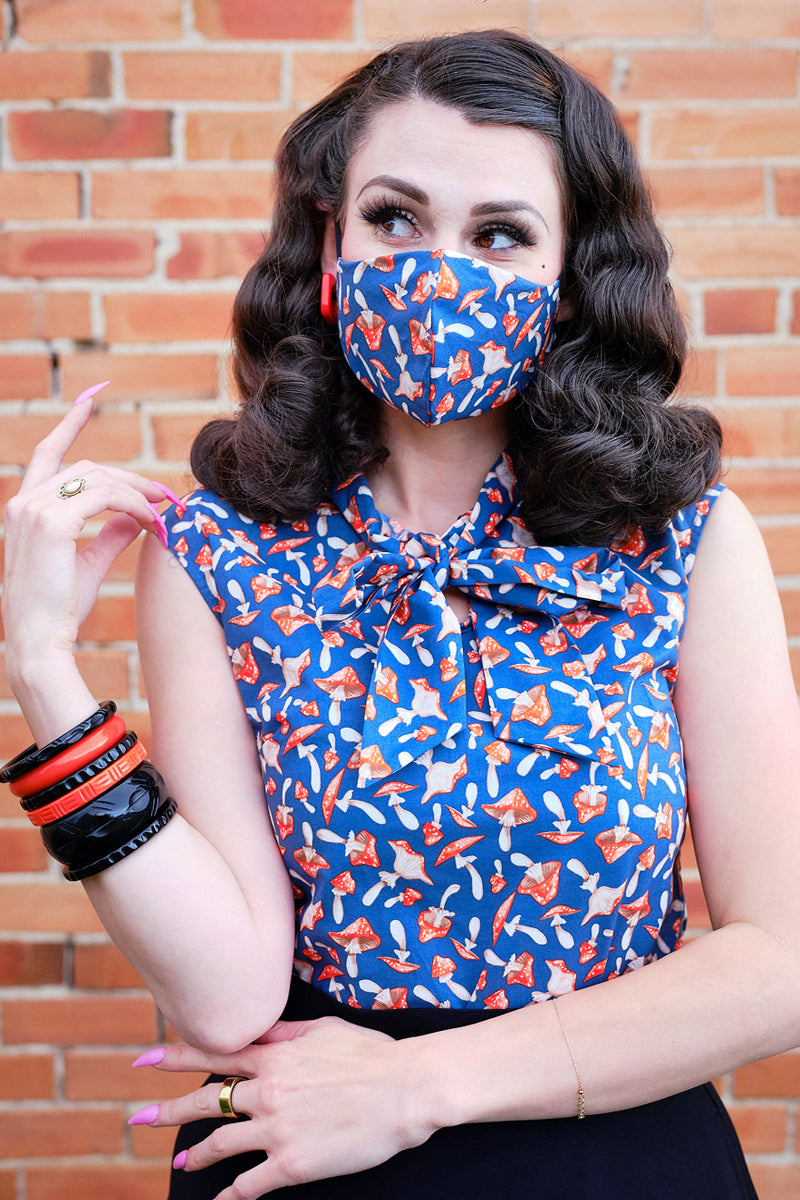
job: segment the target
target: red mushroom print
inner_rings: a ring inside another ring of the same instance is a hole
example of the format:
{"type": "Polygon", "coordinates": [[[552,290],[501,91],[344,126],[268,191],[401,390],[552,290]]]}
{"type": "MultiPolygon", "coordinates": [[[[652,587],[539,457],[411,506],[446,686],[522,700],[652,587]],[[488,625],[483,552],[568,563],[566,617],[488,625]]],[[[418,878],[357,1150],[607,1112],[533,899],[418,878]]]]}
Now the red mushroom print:
{"type": "Polygon", "coordinates": [[[510,717],[512,722],[525,720],[541,727],[550,719],[552,714],[548,699],[546,686],[542,684],[534,686],[526,691],[519,693],[514,702],[510,717]]]}
{"type": "Polygon", "coordinates": [[[366,830],[362,830],[355,838],[348,838],[346,849],[352,866],[365,865],[369,866],[380,867],[380,861],[376,851],[376,838],[366,830]]]}
{"type": "Polygon", "coordinates": [[[557,861],[552,861],[541,863],[535,863],[531,862],[517,888],[519,893],[529,895],[541,906],[548,904],[553,900],[558,890],[561,863],[557,861]]]}
{"type": "Polygon", "coordinates": [[[388,666],[382,666],[377,669],[375,675],[375,693],[396,705],[400,702],[397,689],[397,673],[388,666]]]}
{"type": "Polygon", "coordinates": [[[254,684],[259,679],[259,670],[249,643],[245,642],[234,650],[231,657],[234,679],[245,683],[254,684]]]}
{"type": "Polygon", "coordinates": [[[371,1007],[374,1010],[383,1010],[408,1009],[408,991],[407,987],[397,986],[386,989],[381,989],[377,992],[376,997],[371,1007]]]}
{"type": "Polygon", "coordinates": [[[305,840],[305,846],[293,850],[293,856],[304,872],[315,879],[320,869],[327,869],[331,865],[313,848],[313,834],[310,824],[304,822],[302,827],[305,840]]]}
{"type": "Polygon", "coordinates": [[[585,785],[573,795],[573,804],[576,809],[579,822],[583,824],[604,813],[606,808],[607,800],[606,789],[599,785],[592,783],[585,785]]]}
{"type": "Polygon", "coordinates": [[[556,996],[563,995],[575,990],[576,973],[568,969],[565,960],[545,960],[550,972],[550,977],[547,990],[550,995],[556,996]]]}
{"type": "Polygon", "coordinates": [[[361,916],[339,933],[330,932],[330,938],[347,951],[347,973],[354,978],[358,976],[357,955],[363,952],[375,949],[381,944],[381,939],[372,928],[366,918],[361,916]]]}
{"type": "Polygon", "coordinates": [[[471,998],[470,993],[461,985],[453,981],[453,975],[457,968],[456,962],[448,957],[436,954],[433,959],[431,970],[432,978],[437,979],[451,990],[457,997],[468,1002],[471,998]]]}
{"type": "Polygon", "coordinates": [[[426,772],[426,789],[420,803],[424,804],[436,794],[448,794],[453,791],[457,782],[467,774],[467,755],[464,754],[452,764],[440,761],[431,763],[426,772]]]}
{"type": "Polygon", "coordinates": [[[314,684],[330,696],[329,718],[332,724],[339,725],[341,717],[341,703],[365,695],[366,687],[350,665],[326,678],[314,678],[314,684]]]}
{"type": "Polygon", "coordinates": [[[326,825],[329,825],[331,816],[337,799],[339,790],[344,774],[345,768],[341,768],[339,772],[330,780],[325,789],[321,804],[323,815],[326,825]]]}
{"type": "Polygon", "coordinates": [[[419,940],[424,943],[432,939],[445,937],[449,933],[452,923],[453,912],[447,910],[445,906],[448,899],[459,890],[459,885],[451,885],[442,896],[439,906],[432,906],[418,914],[419,940]]]}
{"type": "Polygon", "coordinates": [[[484,1004],[487,1009],[505,1010],[509,1008],[510,1003],[504,989],[499,990],[484,998],[484,1004]]]}
{"type": "Polygon", "coordinates": [[[493,819],[498,820],[500,824],[499,843],[501,850],[508,852],[511,848],[511,829],[519,826],[528,824],[536,820],[537,812],[529,803],[525,794],[520,788],[514,788],[493,804],[480,806],[493,819]]]}
{"type": "Polygon", "coordinates": [[[487,791],[493,797],[497,796],[499,790],[496,769],[499,764],[509,764],[511,757],[511,751],[507,743],[501,740],[496,740],[487,744],[484,749],[488,761],[487,778],[487,791]]]}
{"type": "Polygon", "coordinates": [[[384,759],[379,747],[375,744],[361,748],[359,755],[359,779],[367,780],[385,778],[391,774],[391,769],[384,759]]]}
{"type": "Polygon", "coordinates": [[[275,823],[280,840],[284,840],[292,834],[294,828],[293,809],[285,804],[281,804],[275,807],[275,823]]]}
{"type": "Polygon", "coordinates": [[[649,614],[655,611],[650,601],[647,589],[642,583],[635,582],[623,598],[621,603],[628,616],[631,617],[642,614],[649,614]]]}
{"type": "Polygon", "coordinates": [[[271,613],[271,617],[279,627],[284,636],[289,636],[305,624],[314,624],[313,618],[309,616],[301,609],[292,605],[276,607],[271,613]]]}
{"type": "Polygon", "coordinates": [[[355,892],[355,880],[349,871],[344,871],[331,880],[330,883],[334,896],[332,911],[335,922],[339,925],[343,920],[344,914],[342,896],[351,895],[355,892]]]}
{"type": "Polygon", "coordinates": [[[529,952],[525,951],[518,957],[513,957],[506,966],[503,974],[508,985],[519,985],[529,988],[534,988],[533,957],[529,952]]]}
{"type": "Polygon", "coordinates": [[[627,923],[628,927],[623,935],[621,945],[623,950],[627,950],[630,944],[635,926],[646,916],[650,913],[651,909],[649,902],[649,892],[645,892],[643,896],[630,903],[619,905],[618,912],[627,923]]]}
{"type": "Polygon", "coordinates": [[[599,924],[593,924],[591,931],[591,935],[589,939],[581,943],[579,950],[579,962],[583,964],[587,963],[597,956],[597,940],[599,933],[599,924]]]}

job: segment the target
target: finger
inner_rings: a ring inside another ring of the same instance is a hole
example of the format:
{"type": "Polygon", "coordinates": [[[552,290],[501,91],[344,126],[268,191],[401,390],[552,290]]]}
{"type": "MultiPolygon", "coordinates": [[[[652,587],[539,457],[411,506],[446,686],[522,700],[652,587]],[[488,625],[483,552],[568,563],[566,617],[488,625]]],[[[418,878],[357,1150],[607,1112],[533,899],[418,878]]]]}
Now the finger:
{"type": "Polygon", "coordinates": [[[32,456],[30,465],[21,485],[20,491],[28,491],[55,473],[59,468],[64,457],[90,419],[93,411],[92,396],[107,385],[109,381],[85,390],[77,399],[63,418],[35,448],[32,456]]]}
{"type": "Polygon", "coordinates": [[[265,1128],[263,1122],[244,1121],[240,1122],[229,1121],[219,1126],[206,1138],[186,1150],[185,1157],[178,1159],[178,1168],[191,1172],[205,1169],[229,1157],[258,1150],[267,1153],[269,1148],[265,1143],[265,1128]]]}
{"type": "Polygon", "coordinates": [[[142,1066],[151,1065],[160,1070],[176,1072],[188,1071],[192,1072],[199,1071],[226,1076],[242,1075],[249,1076],[255,1074],[257,1065],[254,1048],[249,1046],[230,1054],[220,1054],[208,1052],[185,1044],[176,1044],[164,1048],[160,1058],[156,1061],[154,1057],[155,1052],[148,1052],[135,1062],[133,1066],[142,1066]]]}
{"type": "MultiPolygon", "coordinates": [[[[150,1106],[141,1111],[153,1117],[146,1122],[153,1127],[177,1126],[186,1124],[199,1120],[218,1119],[224,1116],[219,1102],[222,1082],[216,1081],[202,1086],[182,1096],[162,1101],[156,1106],[158,1110],[156,1114],[152,1115],[150,1106]]],[[[245,1079],[235,1085],[233,1091],[237,1115],[251,1116],[251,1105],[243,1092],[245,1085],[251,1083],[250,1079],[245,1079]]],[[[135,1114],[129,1123],[137,1124],[141,1114],[135,1114]]],[[[234,1125],[233,1120],[229,1118],[229,1124],[234,1125]]]]}
{"type": "Polygon", "coordinates": [[[263,1196],[279,1189],[309,1181],[297,1175],[291,1175],[275,1158],[271,1157],[267,1161],[239,1175],[232,1186],[224,1189],[216,1195],[215,1200],[259,1200],[263,1196]]]}
{"type": "Polygon", "coordinates": [[[80,551],[78,557],[100,576],[104,578],[113,562],[142,532],[142,526],[136,519],[125,513],[116,513],[106,524],[94,540],[80,551]]]}

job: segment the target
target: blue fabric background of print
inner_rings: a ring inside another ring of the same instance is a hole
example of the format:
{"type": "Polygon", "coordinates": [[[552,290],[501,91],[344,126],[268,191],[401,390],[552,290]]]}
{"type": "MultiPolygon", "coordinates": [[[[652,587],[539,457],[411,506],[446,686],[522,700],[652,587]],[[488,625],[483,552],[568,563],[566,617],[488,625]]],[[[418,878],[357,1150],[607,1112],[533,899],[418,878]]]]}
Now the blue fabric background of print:
{"type": "Polygon", "coordinates": [[[224,628],[232,667],[258,746],[273,827],[294,887],[297,907],[296,973],[348,1003],[368,1008],[438,1005],[514,1008],[618,976],[677,949],[686,920],[677,859],[686,827],[686,779],[672,695],[694,551],[719,487],[679,514],[663,533],[638,530],[622,545],[591,547],[539,547],[519,519],[516,480],[505,454],[490,473],[473,508],[440,537],[408,532],[377,510],[365,477],[348,479],[309,517],[280,525],[252,522],[209,491],[197,491],[166,515],[171,546],[224,628]],[[469,619],[459,624],[442,593],[447,586],[459,588],[469,601],[469,619]]]}
{"type": "Polygon", "coordinates": [[[364,385],[394,407],[429,425],[478,415],[511,399],[534,375],[552,342],[559,284],[539,286],[508,271],[456,253],[435,250],[390,255],[362,261],[337,261],[338,324],[342,347],[351,370],[364,385]]]}

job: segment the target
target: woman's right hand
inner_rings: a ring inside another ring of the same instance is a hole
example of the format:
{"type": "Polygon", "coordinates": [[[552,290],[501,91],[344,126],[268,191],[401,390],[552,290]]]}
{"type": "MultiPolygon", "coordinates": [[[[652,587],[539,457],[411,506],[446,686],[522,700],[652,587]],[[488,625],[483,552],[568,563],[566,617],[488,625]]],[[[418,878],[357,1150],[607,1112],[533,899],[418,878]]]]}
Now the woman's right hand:
{"type": "Polygon", "coordinates": [[[165,544],[166,532],[156,506],[172,493],[164,486],[131,472],[82,460],[65,469],[61,464],[89,420],[93,409],[91,396],[105,384],[86,390],[56,427],[37,445],[19,491],[5,507],[5,572],[2,601],[6,646],[6,666],[13,686],[14,672],[25,673],[26,659],[43,663],[67,652],[71,657],[79,628],[95,601],[102,580],[115,558],[145,529],[154,531],[165,544]],[[114,513],[93,540],[79,551],[77,544],[88,522],[108,511],[114,513]],[[85,479],[84,490],[62,499],[58,491],[69,479],[85,479]]]}

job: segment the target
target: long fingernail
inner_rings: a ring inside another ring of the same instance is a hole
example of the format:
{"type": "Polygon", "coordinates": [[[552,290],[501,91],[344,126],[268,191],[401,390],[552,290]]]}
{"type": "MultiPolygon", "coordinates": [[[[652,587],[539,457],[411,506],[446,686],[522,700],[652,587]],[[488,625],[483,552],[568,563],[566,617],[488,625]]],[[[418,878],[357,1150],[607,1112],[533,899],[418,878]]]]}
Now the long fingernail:
{"type": "Polygon", "coordinates": [[[168,536],[166,526],[161,516],[155,503],[150,503],[149,506],[154,515],[156,522],[156,527],[155,532],[164,548],[168,550],[168,536]]]}
{"type": "Polygon", "coordinates": [[[150,1125],[154,1123],[157,1119],[159,1114],[159,1104],[151,1104],[134,1113],[129,1119],[127,1123],[129,1126],[150,1125]]]}
{"type": "Polygon", "coordinates": [[[73,407],[81,404],[87,401],[110,383],[110,380],[93,386],[86,389],[80,393],[73,403],[73,407]]]}
{"type": "Polygon", "coordinates": [[[181,502],[180,499],[170,487],[160,482],[155,482],[155,486],[162,490],[167,497],[176,505],[180,506],[181,502]]]}
{"type": "Polygon", "coordinates": [[[174,1169],[179,1170],[184,1168],[187,1160],[187,1151],[183,1150],[177,1154],[173,1160],[172,1165],[174,1169]]]}
{"type": "Polygon", "coordinates": [[[162,1047],[149,1049],[135,1060],[131,1066],[135,1067],[154,1066],[163,1061],[166,1053],[166,1049],[162,1047]]]}

